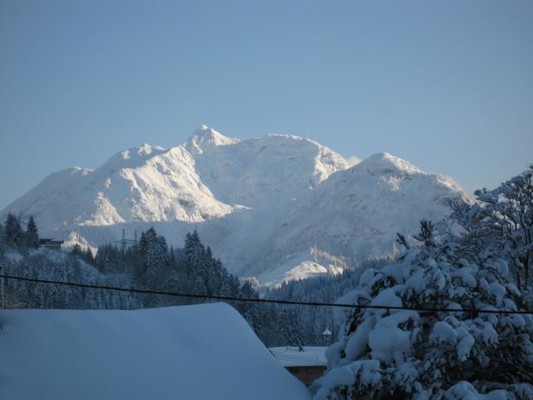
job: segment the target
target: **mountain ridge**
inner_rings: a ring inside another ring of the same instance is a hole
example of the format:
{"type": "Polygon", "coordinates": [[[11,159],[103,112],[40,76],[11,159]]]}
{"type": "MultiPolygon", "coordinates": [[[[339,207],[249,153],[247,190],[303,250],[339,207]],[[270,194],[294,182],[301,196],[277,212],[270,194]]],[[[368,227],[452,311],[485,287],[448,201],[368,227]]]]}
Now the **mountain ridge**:
{"type": "Polygon", "coordinates": [[[421,218],[440,219],[448,213],[446,199],[456,198],[470,202],[472,197],[449,178],[426,173],[410,163],[387,153],[379,153],[354,164],[327,147],[301,136],[272,134],[252,139],[233,139],[203,125],[183,144],[167,149],[146,144],[119,152],[95,170],[72,168],[53,173],[2,211],[34,216],[43,234],[64,238],[69,243],[96,246],[106,241],[119,240],[121,229],[140,230],[156,225],[173,245],[187,232],[196,228],[229,270],[242,276],[257,275],[262,283],[269,284],[319,273],[335,273],[358,264],[369,258],[394,253],[395,232],[410,233],[421,218]]]}

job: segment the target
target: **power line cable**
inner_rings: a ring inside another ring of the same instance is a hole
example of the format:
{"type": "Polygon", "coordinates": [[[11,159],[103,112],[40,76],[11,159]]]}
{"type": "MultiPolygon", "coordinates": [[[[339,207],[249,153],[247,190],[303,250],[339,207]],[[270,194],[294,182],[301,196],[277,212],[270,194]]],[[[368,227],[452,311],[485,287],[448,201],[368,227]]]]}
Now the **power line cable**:
{"type": "Polygon", "coordinates": [[[533,311],[527,310],[488,310],[453,308],[438,308],[416,307],[389,306],[381,305],[365,305],[334,303],[312,302],[281,300],[254,298],[245,298],[230,296],[205,295],[164,291],[148,289],[125,288],[110,286],[78,283],[31,278],[0,274],[0,278],[36,283],[40,283],[82,288],[134,293],[156,295],[162,295],[176,297],[239,302],[251,302],[267,304],[297,305],[304,306],[364,309],[391,310],[398,310],[424,312],[430,313],[441,312],[467,312],[483,314],[503,314],[532,315],[533,311]]]}

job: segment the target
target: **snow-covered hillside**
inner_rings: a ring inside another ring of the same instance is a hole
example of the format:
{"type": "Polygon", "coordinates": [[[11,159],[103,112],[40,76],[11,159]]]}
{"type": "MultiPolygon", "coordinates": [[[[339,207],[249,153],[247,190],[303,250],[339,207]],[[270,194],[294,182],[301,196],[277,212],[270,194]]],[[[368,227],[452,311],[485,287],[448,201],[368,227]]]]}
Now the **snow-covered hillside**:
{"type": "Polygon", "coordinates": [[[461,198],[470,202],[470,196],[449,179],[424,173],[407,162],[387,154],[379,154],[354,164],[333,151],[309,139],[290,135],[273,135],[245,140],[229,138],[204,125],[185,143],[169,149],[145,145],[120,152],[96,170],[74,168],[54,173],[2,211],[35,217],[42,235],[93,246],[119,239],[123,228],[130,232],[144,230],[153,226],[173,244],[180,244],[185,234],[195,229],[230,271],[243,276],[257,275],[262,283],[275,283],[285,279],[300,278],[319,273],[336,273],[346,266],[394,252],[395,232],[413,233],[421,218],[440,219],[448,213],[446,198],[461,198]]]}
{"type": "MultiPolygon", "coordinates": [[[[294,206],[286,216],[279,223],[279,227],[266,243],[264,254],[277,254],[281,252],[293,256],[276,270],[270,269],[267,281],[277,282],[281,279],[289,279],[298,278],[303,270],[307,271],[309,267],[307,263],[297,264],[298,259],[309,260],[309,243],[319,249],[325,249],[333,255],[341,255],[357,265],[369,259],[376,259],[395,252],[394,245],[397,233],[409,235],[417,231],[421,219],[439,221],[451,212],[447,202],[453,198],[460,198],[466,201],[471,201],[470,196],[449,178],[425,173],[410,163],[386,153],[381,153],[368,158],[351,168],[334,174],[294,206]]],[[[342,260],[331,260],[325,272],[336,272],[335,266],[342,264],[342,260]]]]}

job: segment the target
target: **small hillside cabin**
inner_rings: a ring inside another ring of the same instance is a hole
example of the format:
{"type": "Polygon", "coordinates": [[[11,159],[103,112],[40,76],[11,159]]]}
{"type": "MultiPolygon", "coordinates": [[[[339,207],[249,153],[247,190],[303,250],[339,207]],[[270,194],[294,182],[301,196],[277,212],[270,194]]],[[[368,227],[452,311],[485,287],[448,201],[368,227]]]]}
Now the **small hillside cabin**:
{"type": "Polygon", "coordinates": [[[58,251],[61,250],[61,246],[63,245],[64,241],[50,239],[46,238],[47,239],[40,239],[39,242],[40,246],[42,246],[50,250],[58,251]]]}
{"type": "Polygon", "coordinates": [[[311,385],[313,381],[320,377],[326,369],[326,363],[327,365],[325,354],[326,347],[294,347],[288,346],[286,347],[274,347],[269,349],[274,356],[286,369],[307,386],[311,385]]]}

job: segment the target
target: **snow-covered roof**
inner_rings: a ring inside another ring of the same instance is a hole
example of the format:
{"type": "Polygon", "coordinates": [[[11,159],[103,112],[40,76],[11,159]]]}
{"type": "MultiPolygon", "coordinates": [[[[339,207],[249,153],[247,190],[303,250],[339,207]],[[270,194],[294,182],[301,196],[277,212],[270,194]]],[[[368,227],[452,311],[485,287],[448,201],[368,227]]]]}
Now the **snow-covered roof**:
{"type": "Polygon", "coordinates": [[[326,366],[326,360],[325,353],[326,347],[296,347],[288,346],[286,347],[273,347],[269,349],[276,359],[285,367],[315,366],[326,366]]]}
{"type": "Polygon", "coordinates": [[[310,395],[306,388],[283,368],[262,344],[242,317],[228,305],[222,304],[203,305],[127,311],[109,310],[0,310],[0,399],[38,399],[49,400],[74,399],[81,400],[90,399],[159,399],[309,399],[310,395]]]}

